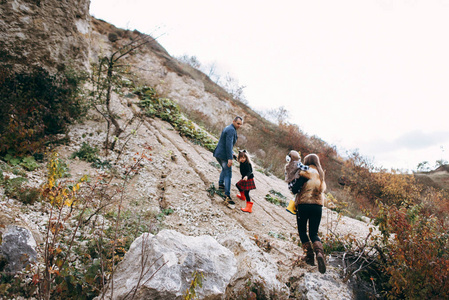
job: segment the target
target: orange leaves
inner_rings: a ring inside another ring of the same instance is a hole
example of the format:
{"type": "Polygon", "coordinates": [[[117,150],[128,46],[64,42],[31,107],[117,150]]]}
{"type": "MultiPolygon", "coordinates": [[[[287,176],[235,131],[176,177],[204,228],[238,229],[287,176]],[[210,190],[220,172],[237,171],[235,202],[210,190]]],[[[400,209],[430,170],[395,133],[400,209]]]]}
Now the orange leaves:
{"type": "Polygon", "coordinates": [[[344,175],[351,191],[370,200],[373,205],[376,200],[379,200],[386,204],[399,206],[404,205],[408,206],[419,202],[423,188],[416,181],[414,176],[410,174],[403,174],[393,170],[389,171],[382,169],[376,169],[368,160],[357,153],[353,153],[351,157],[345,162],[344,175]]]}
{"type": "Polygon", "coordinates": [[[379,196],[385,203],[394,204],[407,204],[416,203],[421,191],[421,189],[416,183],[414,176],[409,174],[399,174],[395,172],[390,173],[383,170],[373,174],[373,178],[375,182],[379,187],[379,196]]]}
{"type": "Polygon", "coordinates": [[[32,278],[32,282],[35,286],[36,285],[38,284],[40,280],[39,279],[39,274],[34,274],[32,278]]]}
{"type": "Polygon", "coordinates": [[[50,227],[50,231],[54,234],[55,234],[64,228],[62,224],[57,220],[50,220],[49,225],[50,227]]]}
{"type": "Polygon", "coordinates": [[[44,191],[44,195],[47,200],[52,204],[57,206],[58,208],[61,205],[71,206],[76,199],[76,193],[80,188],[79,184],[78,184],[69,188],[61,187],[62,186],[54,187],[51,189],[47,187],[44,191]]]}
{"type": "Polygon", "coordinates": [[[144,149],[149,150],[147,151],[152,151],[153,150],[152,146],[145,142],[143,145],[144,149]]]}
{"type": "Polygon", "coordinates": [[[50,274],[54,274],[59,276],[60,274],[59,270],[55,269],[54,269],[51,267],[49,267],[49,272],[50,274]]]}
{"type": "Polygon", "coordinates": [[[423,299],[432,294],[441,299],[449,297],[449,286],[443,282],[447,281],[449,261],[449,242],[447,236],[448,228],[439,220],[433,216],[426,214],[422,207],[418,205],[407,208],[399,208],[380,204],[379,212],[377,216],[377,221],[383,233],[388,235],[384,242],[386,247],[387,261],[382,267],[389,277],[390,288],[387,294],[394,298],[423,299]],[[389,238],[389,234],[393,234],[394,239],[389,238]]]}

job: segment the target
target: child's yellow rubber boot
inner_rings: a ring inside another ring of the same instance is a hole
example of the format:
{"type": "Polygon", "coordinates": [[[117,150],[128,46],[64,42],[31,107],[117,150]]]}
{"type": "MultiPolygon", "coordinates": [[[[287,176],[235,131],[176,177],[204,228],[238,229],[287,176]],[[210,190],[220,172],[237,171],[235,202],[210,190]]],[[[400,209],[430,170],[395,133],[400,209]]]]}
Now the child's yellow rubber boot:
{"type": "Polygon", "coordinates": [[[288,207],[286,208],[286,212],[287,211],[292,214],[295,215],[296,215],[296,209],[295,202],[294,200],[290,200],[288,207]]]}

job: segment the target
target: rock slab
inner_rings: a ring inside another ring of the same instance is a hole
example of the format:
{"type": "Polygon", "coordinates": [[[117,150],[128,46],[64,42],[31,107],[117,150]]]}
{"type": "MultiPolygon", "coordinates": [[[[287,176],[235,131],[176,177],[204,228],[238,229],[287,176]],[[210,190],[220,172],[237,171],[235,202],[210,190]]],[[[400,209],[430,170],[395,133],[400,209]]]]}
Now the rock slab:
{"type": "MultiPolygon", "coordinates": [[[[190,285],[195,271],[202,272],[204,276],[202,288],[198,287],[194,290],[200,299],[224,299],[227,287],[237,271],[236,260],[232,252],[220,244],[210,236],[200,236],[196,237],[186,236],[173,230],[163,230],[156,235],[145,233],[135,240],[116,271],[113,283],[113,299],[123,299],[135,294],[134,299],[182,299],[190,285]]],[[[111,285],[105,298],[111,299],[111,285]]]]}
{"type": "Polygon", "coordinates": [[[27,265],[36,261],[37,253],[35,249],[36,247],[36,243],[31,233],[28,229],[10,224],[2,234],[2,237],[0,247],[0,254],[6,263],[5,268],[5,272],[15,273],[26,267],[27,265]]]}

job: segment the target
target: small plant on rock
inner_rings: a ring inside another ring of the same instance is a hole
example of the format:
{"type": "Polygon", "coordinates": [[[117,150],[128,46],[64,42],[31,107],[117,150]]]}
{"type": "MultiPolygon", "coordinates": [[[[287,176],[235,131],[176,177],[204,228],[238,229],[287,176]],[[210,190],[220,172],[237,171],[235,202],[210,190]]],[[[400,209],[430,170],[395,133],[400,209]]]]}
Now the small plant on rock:
{"type": "Polygon", "coordinates": [[[99,149],[96,147],[92,147],[89,143],[83,142],[83,143],[78,151],[74,152],[71,156],[71,158],[75,158],[77,157],[82,160],[93,163],[100,159],[98,157],[99,149]]]}
{"type": "Polygon", "coordinates": [[[213,182],[207,190],[207,193],[208,191],[210,197],[212,197],[216,194],[221,197],[224,198],[227,196],[220,190],[215,188],[215,186],[213,182]]]}
{"type": "Polygon", "coordinates": [[[270,193],[265,196],[265,200],[276,205],[282,206],[283,207],[287,207],[288,205],[287,201],[286,200],[287,198],[279,192],[278,192],[274,190],[270,190],[269,192],[270,193]]]}
{"type": "Polygon", "coordinates": [[[184,295],[184,300],[189,300],[198,298],[197,296],[196,289],[197,287],[202,288],[202,285],[204,277],[204,273],[202,272],[194,271],[192,275],[192,280],[189,287],[186,291],[184,295]]]}
{"type": "Polygon", "coordinates": [[[139,96],[140,100],[139,106],[143,109],[145,114],[149,117],[158,117],[165,121],[169,122],[181,135],[185,136],[197,144],[201,145],[212,152],[216,146],[216,142],[209,136],[205,130],[197,126],[183,115],[178,105],[169,99],[160,97],[154,89],[150,87],[142,87],[134,91],[139,96]]]}

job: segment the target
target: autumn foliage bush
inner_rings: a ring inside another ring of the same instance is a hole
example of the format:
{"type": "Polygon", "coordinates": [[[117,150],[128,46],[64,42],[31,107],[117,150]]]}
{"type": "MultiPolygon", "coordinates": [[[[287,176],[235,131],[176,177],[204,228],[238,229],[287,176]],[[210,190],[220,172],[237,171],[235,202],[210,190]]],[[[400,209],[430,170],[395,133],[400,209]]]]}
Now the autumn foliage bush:
{"type": "MultiPolygon", "coordinates": [[[[101,174],[93,178],[86,175],[77,180],[68,177],[67,165],[55,151],[48,157],[46,182],[36,191],[40,192],[42,210],[48,209],[48,219],[45,223],[46,228],[42,243],[37,246],[40,254],[37,261],[29,265],[22,271],[14,275],[3,271],[6,262],[0,257],[0,299],[84,299],[105,298],[106,294],[112,299],[113,287],[106,288],[108,281],[112,281],[117,264],[121,261],[135,238],[144,232],[148,232],[151,225],[157,223],[155,216],[145,218],[138,214],[122,211],[124,197],[128,183],[139,171],[148,157],[143,153],[135,157],[134,163],[126,168],[120,179],[110,174],[101,174]]],[[[170,214],[170,210],[166,210],[163,215],[170,214]]]]}
{"type": "Polygon", "coordinates": [[[345,162],[344,175],[345,189],[355,195],[355,199],[367,200],[372,206],[369,211],[365,205],[365,210],[374,220],[383,236],[375,241],[378,253],[377,262],[378,272],[373,275],[378,286],[384,297],[388,299],[445,299],[449,297],[449,239],[447,214],[449,210],[449,198],[447,192],[419,184],[413,174],[403,174],[394,170],[390,171],[373,167],[371,163],[357,153],[353,153],[351,157],[345,162]]]}
{"type": "Polygon", "coordinates": [[[48,142],[52,135],[65,132],[67,125],[82,115],[84,108],[78,96],[81,77],[69,72],[57,74],[51,74],[43,68],[35,67],[19,72],[4,67],[0,72],[0,98],[2,103],[0,107],[0,154],[12,153],[18,156],[36,153],[48,142]]]}
{"type": "Polygon", "coordinates": [[[345,162],[345,166],[343,169],[343,174],[348,189],[357,196],[368,199],[370,203],[374,204],[378,200],[385,204],[399,206],[404,204],[408,205],[418,203],[422,194],[424,187],[417,183],[413,174],[403,174],[393,170],[389,171],[382,169],[375,168],[366,158],[362,157],[359,153],[355,152],[345,162]]]}
{"type": "Polygon", "coordinates": [[[387,299],[447,299],[449,295],[449,233],[447,224],[442,220],[425,212],[421,205],[415,205],[408,208],[385,205],[379,202],[379,209],[375,216],[376,223],[381,231],[383,236],[382,246],[379,250],[380,258],[380,271],[387,279],[380,283],[387,299]]]}
{"type": "Polygon", "coordinates": [[[308,154],[313,153],[317,154],[320,158],[322,166],[327,170],[326,174],[332,173],[331,177],[326,176],[326,181],[330,187],[335,186],[337,180],[334,174],[339,174],[341,169],[342,164],[338,160],[338,156],[335,148],[324,141],[315,136],[310,137],[301,130],[298,125],[285,122],[278,124],[274,124],[263,119],[259,115],[259,119],[249,115],[244,121],[245,125],[239,130],[239,136],[244,135],[247,141],[243,146],[251,153],[256,153],[255,162],[276,176],[283,179],[284,175],[285,157],[292,149],[300,152],[302,158],[308,154]],[[262,149],[265,155],[259,156],[257,155],[262,149]]]}

